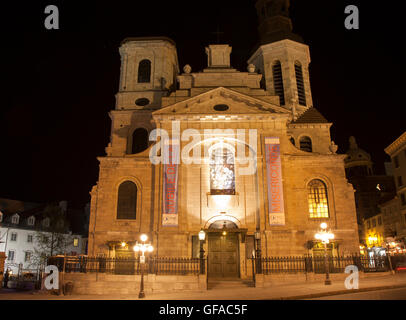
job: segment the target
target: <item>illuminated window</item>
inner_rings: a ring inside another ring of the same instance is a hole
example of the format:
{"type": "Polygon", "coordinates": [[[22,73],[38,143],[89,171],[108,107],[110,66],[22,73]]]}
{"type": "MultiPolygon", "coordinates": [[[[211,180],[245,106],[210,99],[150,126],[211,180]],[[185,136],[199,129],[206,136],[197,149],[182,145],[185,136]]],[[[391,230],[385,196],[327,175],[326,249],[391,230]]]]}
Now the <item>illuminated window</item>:
{"type": "Polygon", "coordinates": [[[137,194],[137,188],[136,184],[130,181],[125,181],[119,186],[118,193],[117,215],[117,219],[136,219],[137,194]]]}
{"type": "Polygon", "coordinates": [[[76,247],[80,246],[79,245],[79,239],[78,238],[74,238],[73,242],[73,246],[76,247]]]}
{"type": "Polygon", "coordinates": [[[320,180],[315,179],[311,181],[308,186],[308,196],[309,210],[310,218],[328,218],[329,216],[328,202],[326,185],[320,180]]]}
{"type": "Polygon", "coordinates": [[[235,182],[234,159],[234,153],[223,145],[222,144],[218,147],[213,149],[210,154],[210,178],[211,194],[220,195],[235,194],[235,182]]]}
{"type": "Polygon", "coordinates": [[[144,59],[146,60],[142,60],[139,64],[138,71],[138,83],[148,83],[150,82],[151,72],[151,61],[144,59]]]}

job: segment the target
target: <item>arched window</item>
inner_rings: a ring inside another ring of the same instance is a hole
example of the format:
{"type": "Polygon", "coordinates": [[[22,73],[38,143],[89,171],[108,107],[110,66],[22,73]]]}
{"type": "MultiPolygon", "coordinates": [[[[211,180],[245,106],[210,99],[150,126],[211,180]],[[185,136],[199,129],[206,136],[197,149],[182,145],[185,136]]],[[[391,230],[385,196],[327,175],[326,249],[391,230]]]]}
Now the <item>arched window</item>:
{"type": "Polygon", "coordinates": [[[131,153],[134,154],[140,153],[148,148],[148,141],[149,137],[148,132],[146,129],[142,128],[138,128],[134,130],[132,137],[132,144],[131,153]]]}
{"type": "Polygon", "coordinates": [[[137,188],[136,184],[130,181],[124,181],[119,187],[118,192],[117,215],[117,219],[136,219],[137,195],[137,188]]]}
{"type": "Polygon", "coordinates": [[[273,73],[273,77],[275,94],[279,96],[280,98],[280,105],[285,105],[284,85],[283,84],[282,70],[280,61],[276,61],[278,62],[275,62],[272,68],[273,73]]]}
{"type": "Polygon", "coordinates": [[[138,72],[138,83],[148,83],[150,82],[151,74],[151,61],[144,59],[139,63],[138,72]]]}
{"type": "Polygon", "coordinates": [[[300,150],[307,152],[312,152],[312,142],[310,138],[306,136],[300,138],[300,150]]]}
{"type": "Polygon", "coordinates": [[[311,181],[308,185],[308,194],[309,212],[310,218],[328,218],[329,216],[328,200],[327,193],[327,188],[324,182],[318,179],[316,179],[311,181]]]}
{"type": "Polygon", "coordinates": [[[306,106],[306,96],[304,84],[303,73],[301,64],[298,62],[296,62],[295,65],[295,70],[297,86],[298,96],[300,106],[301,105],[306,106]]]}
{"type": "Polygon", "coordinates": [[[231,195],[235,194],[235,185],[234,154],[231,150],[234,148],[232,146],[226,147],[222,144],[212,149],[210,153],[210,180],[211,194],[218,195],[231,195]]]}

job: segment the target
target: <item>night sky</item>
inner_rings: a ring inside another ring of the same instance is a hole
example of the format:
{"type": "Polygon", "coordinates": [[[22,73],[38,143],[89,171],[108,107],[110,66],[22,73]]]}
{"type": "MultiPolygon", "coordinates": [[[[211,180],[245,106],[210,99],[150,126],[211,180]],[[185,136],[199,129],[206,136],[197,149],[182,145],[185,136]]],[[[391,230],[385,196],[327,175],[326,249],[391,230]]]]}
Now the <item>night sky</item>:
{"type": "MultiPolygon", "coordinates": [[[[100,1],[34,1],[2,4],[1,30],[2,34],[2,47],[3,102],[0,111],[0,197],[37,202],[67,200],[75,207],[80,207],[90,200],[89,191],[98,179],[98,156],[103,156],[110,137],[110,120],[107,113],[114,108],[119,79],[120,59],[118,48],[123,38],[142,36],[168,36],[177,43],[180,68],[189,63],[196,72],[206,67],[207,60],[203,47],[216,41],[215,30],[222,30],[221,42],[233,45],[232,66],[246,72],[246,62],[258,41],[256,12],[253,1],[212,0],[183,2],[177,1],[109,1],[104,4],[100,1]],[[45,7],[49,4],[57,5],[60,12],[60,30],[48,30],[44,29],[45,7]]],[[[290,10],[295,32],[301,35],[310,47],[312,62],[310,69],[314,105],[333,125],[332,136],[342,154],[348,147],[348,137],[353,134],[361,147],[371,153],[377,173],[383,173],[383,162],[388,159],[383,150],[406,129],[406,115],[405,108],[406,44],[405,1],[390,1],[292,0],[290,10]],[[360,10],[360,30],[345,30],[344,25],[344,7],[349,4],[358,5],[360,10]]]]}

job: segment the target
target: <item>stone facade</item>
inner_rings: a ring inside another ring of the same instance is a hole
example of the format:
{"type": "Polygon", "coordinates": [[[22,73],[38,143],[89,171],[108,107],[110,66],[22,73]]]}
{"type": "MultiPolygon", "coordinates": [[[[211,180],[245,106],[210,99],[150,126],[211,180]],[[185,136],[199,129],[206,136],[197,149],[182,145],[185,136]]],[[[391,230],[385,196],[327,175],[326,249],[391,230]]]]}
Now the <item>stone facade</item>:
{"type": "Polygon", "coordinates": [[[154,255],[170,257],[191,257],[198,246],[197,235],[203,228],[208,236],[203,246],[206,256],[211,254],[210,243],[211,233],[221,235],[222,229],[218,229],[218,223],[229,223],[234,227],[226,228],[228,232],[237,232],[238,243],[229,254],[237,263],[238,275],[242,278],[248,277],[247,258],[251,257],[255,242],[262,256],[301,255],[307,253],[321,222],[326,222],[335,234],[334,253],[358,252],[359,242],[353,188],[345,178],[344,155],[335,154],[337,149],[330,137],[330,124],[321,115],[305,121],[307,112],[319,115],[313,107],[308,69],[310,54],[306,45],[288,39],[262,45],[248,61],[249,72],[240,72],[230,66],[231,47],[227,45],[211,45],[206,48],[208,67],[201,72],[192,72],[190,66],[185,66],[184,73],[179,73],[175,44],[167,38],[133,38],[125,41],[120,48],[122,63],[120,87],[115,110],[110,113],[112,124],[111,140],[104,157],[98,158],[100,165],[99,181],[91,192],[91,212],[89,232],[89,255],[105,254],[117,257],[121,241],[128,244],[129,252],[142,233],[146,233],[155,248],[154,255]],[[163,222],[163,193],[164,165],[151,163],[150,157],[163,139],[150,142],[146,149],[136,154],[131,153],[135,130],[140,127],[155,135],[154,129],[164,129],[172,139],[178,137],[181,152],[191,147],[201,152],[201,163],[179,163],[178,184],[177,226],[165,226],[163,222]],[[280,145],[285,225],[274,226],[270,224],[265,143],[267,137],[279,138],[280,145]],[[232,146],[233,150],[242,150],[248,162],[244,163],[240,153],[234,153],[234,186],[231,193],[214,193],[211,184],[210,148],[219,143],[232,146]],[[137,186],[135,219],[117,219],[120,185],[126,181],[132,181],[137,186]],[[322,181],[327,191],[327,216],[316,218],[309,216],[309,183],[315,179],[322,181]],[[276,60],[281,61],[286,105],[281,105],[279,97],[273,90],[272,63],[276,60]],[[137,66],[142,59],[151,59],[151,79],[149,84],[137,84],[137,66]],[[294,66],[298,61],[302,67],[306,106],[298,103],[297,77],[294,66]],[[312,150],[305,151],[301,146],[303,137],[310,137],[312,150]],[[240,174],[241,169],[249,170],[251,163],[256,169],[248,174],[240,174]],[[145,106],[136,106],[140,98],[149,99],[145,106]],[[166,86],[156,85],[159,78],[165,79],[166,86]],[[177,87],[172,86],[171,79],[176,79],[177,87]],[[237,135],[243,131],[245,138],[237,135]]]}

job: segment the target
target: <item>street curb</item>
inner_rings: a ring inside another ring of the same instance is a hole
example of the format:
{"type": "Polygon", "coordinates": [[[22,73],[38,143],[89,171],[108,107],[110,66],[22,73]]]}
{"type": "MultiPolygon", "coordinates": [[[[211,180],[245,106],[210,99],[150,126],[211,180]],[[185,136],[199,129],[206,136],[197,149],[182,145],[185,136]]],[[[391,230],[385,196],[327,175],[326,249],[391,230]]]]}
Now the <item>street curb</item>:
{"type": "Polygon", "coordinates": [[[401,285],[382,286],[378,287],[371,287],[358,289],[344,290],[332,291],[320,293],[310,294],[309,295],[291,296],[276,298],[268,299],[271,300],[301,300],[311,298],[316,298],[328,296],[332,296],[344,294],[358,293],[362,292],[375,291],[385,290],[389,289],[406,288],[406,283],[401,285]]]}

